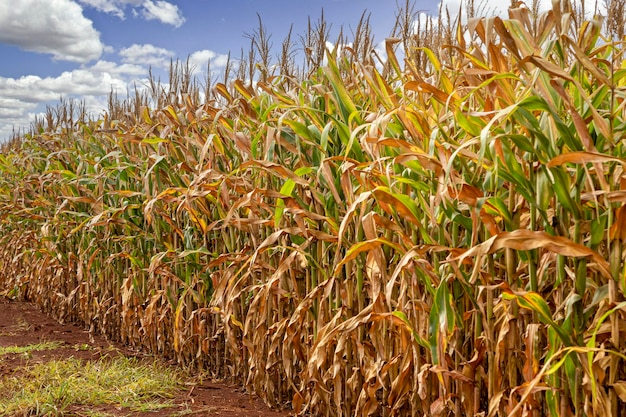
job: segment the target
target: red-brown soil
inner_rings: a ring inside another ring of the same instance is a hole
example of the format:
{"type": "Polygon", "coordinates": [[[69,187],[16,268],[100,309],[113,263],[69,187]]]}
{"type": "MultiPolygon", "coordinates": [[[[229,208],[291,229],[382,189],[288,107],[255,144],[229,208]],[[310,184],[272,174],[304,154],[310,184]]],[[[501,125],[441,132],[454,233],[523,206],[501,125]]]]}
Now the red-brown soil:
{"type": "MultiPolygon", "coordinates": [[[[53,359],[60,359],[72,357],[87,360],[95,360],[106,355],[145,356],[97,336],[90,339],[88,332],[74,325],[63,325],[41,312],[31,303],[12,301],[0,296],[0,346],[24,346],[37,343],[57,341],[63,343],[63,347],[51,350],[35,351],[26,359],[21,355],[5,355],[0,362],[0,378],[4,379],[12,376],[21,367],[38,363],[53,359]]],[[[166,416],[179,415],[184,411],[184,415],[198,416],[259,417],[281,417],[291,415],[286,411],[271,410],[257,398],[247,394],[239,387],[218,382],[197,381],[190,378],[189,385],[174,396],[175,407],[148,413],[135,413],[119,409],[114,406],[98,407],[98,411],[118,416],[166,416]]]]}

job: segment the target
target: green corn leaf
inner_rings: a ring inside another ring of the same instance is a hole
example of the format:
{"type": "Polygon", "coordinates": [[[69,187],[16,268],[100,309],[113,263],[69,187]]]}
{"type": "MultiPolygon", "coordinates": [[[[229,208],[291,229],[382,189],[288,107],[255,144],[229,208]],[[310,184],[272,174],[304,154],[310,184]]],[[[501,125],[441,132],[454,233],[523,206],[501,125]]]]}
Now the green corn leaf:
{"type": "Polygon", "coordinates": [[[509,300],[516,300],[520,307],[534,311],[542,322],[548,325],[556,331],[563,343],[567,346],[573,346],[574,344],[569,333],[552,319],[552,313],[543,297],[535,292],[514,292],[509,290],[502,293],[502,298],[509,300]]]}
{"type": "Polygon", "coordinates": [[[418,344],[426,349],[430,349],[429,343],[419,335],[415,329],[414,329],[405,313],[400,311],[395,311],[391,313],[395,317],[401,320],[401,321],[412,334],[415,340],[418,344]]]}
{"type": "Polygon", "coordinates": [[[429,345],[434,364],[441,364],[442,359],[439,353],[446,352],[450,333],[455,329],[455,317],[453,301],[448,289],[448,285],[446,281],[442,281],[436,291],[429,315],[429,345]]]}

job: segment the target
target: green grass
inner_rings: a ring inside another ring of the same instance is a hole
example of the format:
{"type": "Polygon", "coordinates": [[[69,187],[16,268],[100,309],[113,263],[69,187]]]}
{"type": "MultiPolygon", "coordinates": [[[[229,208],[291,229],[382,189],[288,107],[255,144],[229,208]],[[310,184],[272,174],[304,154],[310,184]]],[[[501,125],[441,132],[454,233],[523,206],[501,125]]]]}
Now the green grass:
{"type": "Polygon", "coordinates": [[[28,354],[34,351],[53,350],[63,346],[63,343],[59,342],[41,342],[43,343],[32,344],[25,346],[0,346],[0,356],[8,354],[28,354]]]}
{"type": "Polygon", "coordinates": [[[170,368],[162,366],[157,363],[147,364],[132,358],[106,358],[96,361],[84,361],[77,359],[56,360],[26,368],[17,376],[0,382],[0,415],[34,415],[39,416],[75,414],[84,408],[86,410],[105,405],[111,405],[132,411],[151,411],[171,407],[172,403],[168,401],[182,384],[180,375],[170,368]]]}

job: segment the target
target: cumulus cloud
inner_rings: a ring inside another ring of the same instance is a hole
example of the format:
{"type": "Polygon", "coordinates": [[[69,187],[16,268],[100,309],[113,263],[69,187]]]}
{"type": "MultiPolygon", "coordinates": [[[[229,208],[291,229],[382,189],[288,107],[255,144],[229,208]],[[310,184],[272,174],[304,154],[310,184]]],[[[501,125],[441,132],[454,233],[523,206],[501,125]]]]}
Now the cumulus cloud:
{"type": "Polygon", "coordinates": [[[176,5],[162,0],[158,0],[155,2],[148,0],[142,4],[143,9],[141,15],[148,20],[157,20],[163,23],[172,25],[179,28],[185,21],[185,19],[176,5]]]}
{"type": "MultiPolygon", "coordinates": [[[[169,58],[174,55],[171,51],[148,44],[142,45],[135,44],[120,51],[121,63],[101,60],[92,65],[64,72],[56,76],[44,77],[33,75],[26,75],[18,78],[0,77],[0,142],[10,137],[14,128],[27,132],[36,115],[44,109],[46,104],[57,103],[60,98],[76,98],[85,102],[87,111],[94,115],[101,114],[106,107],[108,94],[113,91],[122,96],[128,91],[146,84],[147,65],[169,63],[169,58]]],[[[189,63],[199,71],[206,70],[207,62],[211,60],[211,70],[223,70],[227,61],[227,55],[208,50],[195,51],[189,58],[189,63]]]]}
{"type": "Polygon", "coordinates": [[[211,70],[218,70],[222,69],[226,66],[228,59],[228,54],[219,54],[211,50],[201,50],[193,53],[189,56],[189,64],[193,67],[198,71],[206,70],[209,60],[211,63],[211,70]]]}
{"type": "Polygon", "coordinates": [[[122,62],[126,63],[152,66],[157,67],[168,67],[170,60],[176,55],[172,51],[149,44],[138,45],[140,44],[134,44],[129,47],[123,49],[118,53],[122,58],[122,62]]]}
{"type": "Polygon", "coordinates": [[[16,99],[0,97],[0,142],[11,137],[13,133],[19,131],[24,132],[28,131],[29,125],[29,121],[33,120],[35,116],[35,112],[36,104],[32,103],[27,103],[16,99]]]}
{"type": "Polygon", "coordinates": [[[105,72],[100,72],[81,69],[66,71],[56,77],[41,77],[33,75],[24,76],[19,78],[10,78],[0,77],[0,95],[5,98],[19,100],[26,103],[36,103],[57,100],[60,96],[100,95],[107,94],[112,89],[126,89],[126,84],[123,80],[105,72]]]}
{"type": "Polygon", "coordinates": [[[32,75],[28,75],[17,78],[0,77],[0,141],[10,137],[14,128],[27,131],[38,110],[42,111],[46,104],[58,102],[61,97],[76,98],[84,101],[87,110],[91,113],[96,115],[101,113],[106,107],[108,94],[112,91],[124,95],[137,80],[141,84],[146,73],[146,67],[129,63],[123,64],[100,60],[92,66],[64,72],[57,76],[51,77],[43,77],[32,75]]]}
{"type": "Polygon", "coordinates": [[[6,1],[0,2],[0,42],[14,45],[29,51],[52,54],[54,59],[85,63],[99,58],[104,50],[104,46],[100,39],[100,35],[94,28],[91,21],[84,16],[81,6],[70,0],[21,0],[19,1],[6,1]]]}
{"type": "Polygon", "coordinates": [[[100,73],[108,73],[114,76],[120,77],[127,76],[143,76],[147,74],[147,67],[137,64],[128,63],[120,64],[115,62],[100,60],[90,68],[90,71],[100,73]]]}
{"type": "Polygon", "coordinates": [[[32,109],[37,105],[33,103],[28,103],[18,100],[18,99],[2,97],[0,100],[0,113],[2,118],[15,118],[22,117],[25,110],[32,109]]]}

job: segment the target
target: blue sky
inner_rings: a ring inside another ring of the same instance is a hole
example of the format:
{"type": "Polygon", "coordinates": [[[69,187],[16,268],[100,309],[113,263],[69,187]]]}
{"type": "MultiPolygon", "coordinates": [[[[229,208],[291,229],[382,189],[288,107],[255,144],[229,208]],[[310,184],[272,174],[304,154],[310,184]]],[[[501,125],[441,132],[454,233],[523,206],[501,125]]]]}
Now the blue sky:
{"type": "MultiPolygon", "coordinates": [[[[323,8],[326,19],[332,26],[332,40],[342,26],[348,33],[355,28],[364,9],[371,13],[371,22],[376,41],[382,43],[392,30],[397,9],[395,0],[100,0],[0,0],[0,141],[7,139],[15,129],[27,130],[34,117],[49,105],[56,105],[60,97],[82,99],[93,114],[99,114],[105,106],[108,93],[113,89],[123,98],[129,86],[145,82],[149,67],[163,76],[171,58],[190,59],[191,63],[204,72],[209,57],[214,72],[218,73],[224,66],[228,52],[235,58],[239,58],[241,48],[248,49],[250,41],[245,35],[258,27],[258,13],[271,36],[274,46],[278,49],[292,23],[297,47],[298,35],[304,33],[309,15],[315,23],[323,8]]],[[[414,0],[415,7],[424,13],[435,15],[440,1],[414,0]]],[[[459,0],[444,0],[451,10],[459,10],[459,0]]],[[[487,0],[493,9],[509,0],[487,0]]]]}

